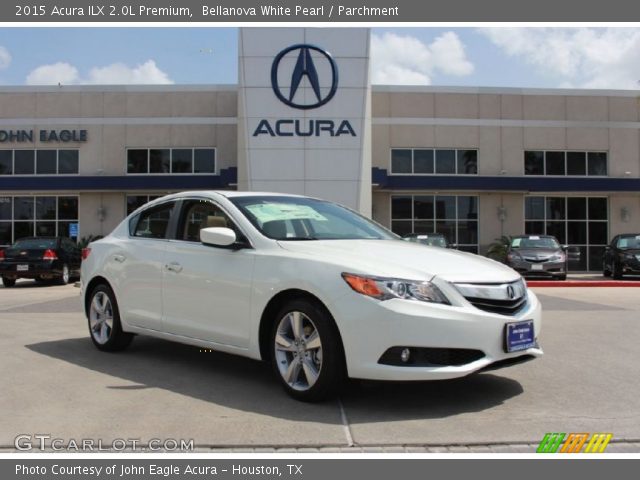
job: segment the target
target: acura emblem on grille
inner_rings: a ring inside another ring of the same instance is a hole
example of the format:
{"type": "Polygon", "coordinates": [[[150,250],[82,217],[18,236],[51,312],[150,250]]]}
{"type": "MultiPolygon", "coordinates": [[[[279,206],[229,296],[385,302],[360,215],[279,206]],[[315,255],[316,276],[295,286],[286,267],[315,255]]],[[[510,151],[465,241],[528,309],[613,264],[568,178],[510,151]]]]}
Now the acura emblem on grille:
{"type": "Polygon", "coordinates": [[[507,295],[509,298],[510,299],[514,299],[515,297],[515,291],[513,286],[512,285],[508,285],[506,289],[507,295]]]}

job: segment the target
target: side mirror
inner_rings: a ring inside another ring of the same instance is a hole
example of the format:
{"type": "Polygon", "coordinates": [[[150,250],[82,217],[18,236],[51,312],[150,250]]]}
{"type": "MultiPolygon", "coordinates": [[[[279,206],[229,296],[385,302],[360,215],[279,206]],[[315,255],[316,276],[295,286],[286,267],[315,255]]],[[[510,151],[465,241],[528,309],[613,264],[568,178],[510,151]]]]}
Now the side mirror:
{"type": "Polygon", "coordinates": [[[200,239],[203,244],[218,247],[227,247],[233,245],[236,241],[236,234],[232,229],[224,227],[209,227],[200,230],[200,239]]]}

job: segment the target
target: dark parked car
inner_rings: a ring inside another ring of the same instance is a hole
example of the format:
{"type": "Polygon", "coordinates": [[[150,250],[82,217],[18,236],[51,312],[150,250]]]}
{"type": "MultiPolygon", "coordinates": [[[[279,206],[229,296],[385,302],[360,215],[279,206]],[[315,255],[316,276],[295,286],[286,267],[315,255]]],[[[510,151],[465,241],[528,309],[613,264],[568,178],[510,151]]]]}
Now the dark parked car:
{"type": "Polygon", "coordinates": [[[610,243],[605,249],[603,260],[603,275],[606,277],[613,276],[614,279],[621,279],[624,274],[640,274],[640,233],[633,234],[623,234],[615,236],[610,243]]]}
{"type": "Polygon", "coordinates": [[[569,250],[569,246],[562,246],[555,237],[547,235],[521,235],[512,237],[507,252],[507,264],[520,273],[523,277],[544,278],[554,278],[560,280],[565,280],[567,275],[567,268],[568,260],[578,260],[580,255],[577,249],[569,250]]]}
{"type": "Polygon", "coordinates": [[[17,240],[13,245],[0,252],[0,276],[5,287],[13,287],[18,278],[29,278],[39,281],[56,280],[61,284],[67,284],[70,278],[79,275],[81,260],[81,249],[67,237],[29,237],[17,240]]]}
{"type": "Polygon", "coordinates": [[[438,233],[420,234],[412,233],[404,236],[403,239],[412,242],[419,243],[424,245],[441,247],[446,248],[454,248],[454,245],[450,243],[445,235],[438,233]]]}

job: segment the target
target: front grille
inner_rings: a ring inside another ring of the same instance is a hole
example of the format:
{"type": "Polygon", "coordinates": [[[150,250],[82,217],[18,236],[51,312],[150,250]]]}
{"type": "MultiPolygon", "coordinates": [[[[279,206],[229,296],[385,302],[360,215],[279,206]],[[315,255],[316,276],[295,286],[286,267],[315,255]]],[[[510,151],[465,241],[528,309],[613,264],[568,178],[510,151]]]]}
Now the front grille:
{"type": "Polygon", "coordinates": [[[412,366],[416,367],[433,366],[462,366],[483,358],[485,355],[481,350],[452,348],[430,348],[408,347],[399,346],[389,348],[380,358],[378,363],[386,365],[399,366],[412,366]],[[401,359],[401,351],[407,348],[410,350],[409,360],[404,363],[401,359]]]}
{"type": "MultiPolygon", "coordinates": [[[[456,284],[456,287],[460,292],[472,305],[481,310],[502,315],[514,315],[527,305],[527,291],[523,279],[514,282],[499,284],[456,284]]],[[[538,271],[532,273],[537,273],[549,275],[549,273],[538,271]]]]}
{"type": "Polygon", "coordinates": [[[544,258],[542,259],[540,258],[524,257],[524,260],[530,263],[544,263],[550,261],[550,258],[544,258]]]}
{"type": "Polygon", "coordinates": [[[518,299],[510,300],[498,300],[482,298],[465,297],[472,305],[481,310],[504,315],[514,315],[525,306],[527,297],[525,296],[518,299]]]}

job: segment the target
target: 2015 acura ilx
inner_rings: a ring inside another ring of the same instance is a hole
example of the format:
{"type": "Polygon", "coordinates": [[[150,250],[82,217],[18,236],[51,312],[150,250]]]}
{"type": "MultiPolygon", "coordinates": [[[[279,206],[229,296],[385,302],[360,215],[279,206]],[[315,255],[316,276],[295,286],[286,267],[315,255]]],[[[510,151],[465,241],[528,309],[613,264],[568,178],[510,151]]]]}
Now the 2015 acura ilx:
{"type": "Polygon", "coordinates": [[[300,196],[264,193],[203,191],[174,194],[152,201],[131,214],[108,236],[91,244],[82,254],[82,295],[91,338],[99,350],[114,351],[127,347],[135,334],[144,334],[268,361],[287,392],[300,400],[316,401],[335,394],[346,377],[382,380],[427,380],[460,377],[480,370],[513,364],[542,355],[537,339],[541,329],[541,306],[517,272],[501,264],[473,254],[409,243],[379,225],[338,204],[300,196]]]}

